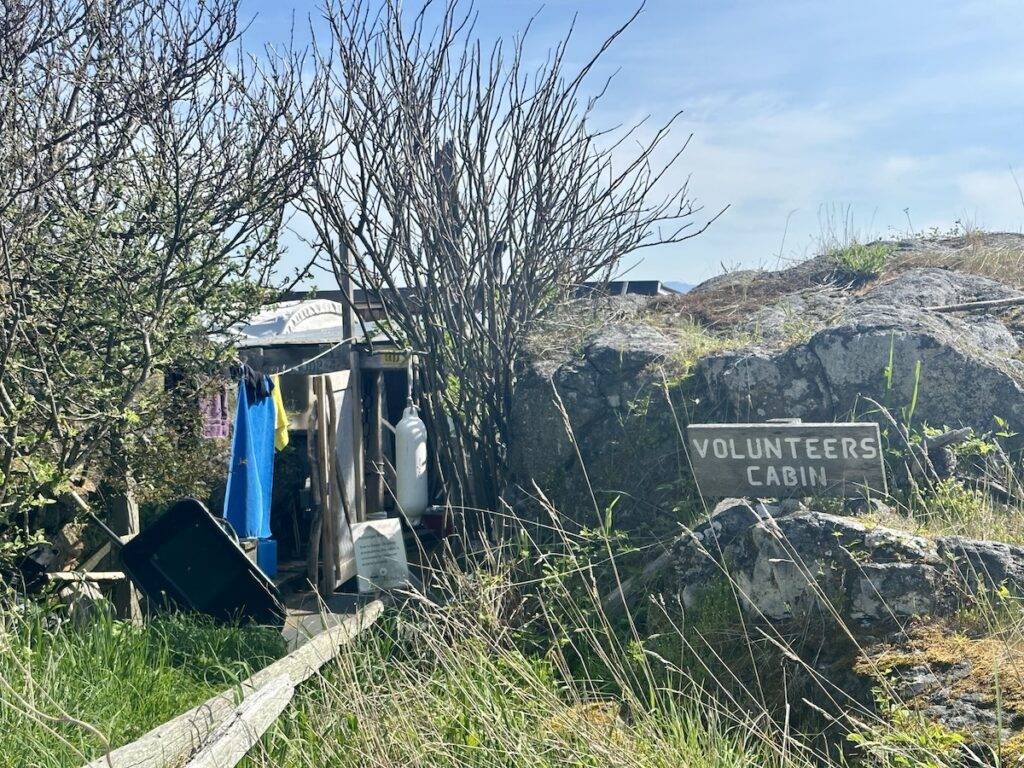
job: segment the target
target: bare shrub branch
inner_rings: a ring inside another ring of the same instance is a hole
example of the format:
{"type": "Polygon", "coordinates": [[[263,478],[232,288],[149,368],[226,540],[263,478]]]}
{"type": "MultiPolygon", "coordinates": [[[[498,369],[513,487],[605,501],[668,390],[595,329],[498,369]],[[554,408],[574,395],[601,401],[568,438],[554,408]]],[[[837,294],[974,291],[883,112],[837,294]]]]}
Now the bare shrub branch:
{"type": "Polygon", "coordinates": [[[582,283],[610,275],[623,256],[649,246],[682,241],[702,231],[685,183],[659,196],[686,143],[669,150],[675,117],[651,132],[643,122],[623,129],[600,130],[593,123],[606,83],[590,96],[585,87],[603,54],[636,18],[636,13],[575,70],[567,63],[571,35],[566,36],[539,67],[527,63],[524,35],[486,47],[474,34],[474,10],[452,0],[410,14],[391,1],[378,11],[365,3],[330,2],[325,12],[331,35],[316,51],[329,90],[322,127],[326,148],[303,206],[315,228],[318,254],[328,259],[340,283],[348,280],[382,300],[388,321],[384,326],[402,343],[428,354],[421,372],[422,395],[447,490],[456,503],[493,509],[504,484],[515,371],[527,333],[549,305],[575,293],[582,283]]]}
{"type": "Polygon", "coordinates": [[[250,312],[264,300],[280,258],[278,238],[288,204],[306,182],[318,143],[295,127],[308,121],[314,86],[302,79],[303,56],[292,52],[259,60],[244,56],[239,43],[238,0],[187,1],[123,0],[95,3],[82,0],[6,0],[0,19],[0,435],[0,524],[12,509],[27,509],[54,496],[68,479],[86,472],[103,452],[121,454],[150,440],[164,404],[154,375],[175,361],[191,359],[197,368],[218,351],[204,349],[206,336],[250,312]]]}

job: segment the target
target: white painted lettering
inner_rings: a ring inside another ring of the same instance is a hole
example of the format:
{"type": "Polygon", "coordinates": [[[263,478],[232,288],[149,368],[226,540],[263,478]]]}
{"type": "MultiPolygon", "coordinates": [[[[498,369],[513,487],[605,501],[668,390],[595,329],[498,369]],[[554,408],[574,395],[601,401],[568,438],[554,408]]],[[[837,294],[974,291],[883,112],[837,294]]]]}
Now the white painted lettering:
{"type": "Polygon", "coordinates": [[[819,438],[808,438],[805,443],[805,450],[807,458],[813,460],[817,460],[821,458],[821,455],[819,449],[819,438]]]}
{"type": "Polygon", "coordinates": [[[798,458],[797,444],[798,445],[802,439],[800,437],[789,437],[784,440],[789,444],[790,450],[791,458],[796,459],[798,458]]]}
{"type": "Polygon", "coordinates": [[[748,466],[746,471],[748,484],[755,487],[764,485],[763,483],[755,479],[754,474],[759,468],[757,465],[748,466]]]}
{"type": "Polygon", "coordinates": [[[878,455],[878,450],[876,445],[871,437],[866,437],[861,440],[861,445],[862,458],[866,460],[874,460],[878,455]]]}
{"type": "Polygon", "coordinates": [[[795,487],[798,483],[797,475],[794,468],[790,466],[782,466],[782,476],[784,484],[788,487],[795,487]]]}
{"type": "Polygon", "coordinates": [[[848,459],[854,459],[858,458],[857,451],[857,442],[855,438],[843,437],[842,442],[843,458],[848,459]]]}

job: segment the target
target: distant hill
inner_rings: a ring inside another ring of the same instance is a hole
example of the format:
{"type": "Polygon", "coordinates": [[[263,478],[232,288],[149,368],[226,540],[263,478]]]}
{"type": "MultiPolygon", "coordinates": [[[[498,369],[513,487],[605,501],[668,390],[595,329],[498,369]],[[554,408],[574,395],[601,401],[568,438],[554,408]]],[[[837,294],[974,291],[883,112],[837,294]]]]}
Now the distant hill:
{"type": "Polygon", "coordinates": [[[693,284],[677,281],[663,281],[664,286],[680,293],[686,293],[694,287],[693,284]]]}

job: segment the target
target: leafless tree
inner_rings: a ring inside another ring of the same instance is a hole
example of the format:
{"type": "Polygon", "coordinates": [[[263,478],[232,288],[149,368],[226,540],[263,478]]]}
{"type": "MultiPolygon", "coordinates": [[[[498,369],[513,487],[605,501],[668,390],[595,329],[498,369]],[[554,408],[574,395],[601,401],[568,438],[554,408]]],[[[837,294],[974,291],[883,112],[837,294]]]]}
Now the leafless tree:
{"type": "Polygon", "coordinates": [[[153,374],[176,360],[202,360],[205,337],[264,300],[280,257],[278,238],[287,206],[307,180],[318,143],[295,127],[307,123],[315,85],[301,79],[301,54],[248,58],[239,45],[238,0],[3,0],[0,9],[0,526],[14,509],[28,510],[59,493],[62,485],[106,456],[121,459],[142,441],[164,405],[153,374]]]}
{"type": "Polygon", "coordinates": [[[684,182],[658,195],[687,142],[671,147],[670,134],[677,117],[652,130],[646,122],[604,131],[593,124],[606,82],[588,94],[587,83],[600,58],[636,17],[636,13],[576,70],[567,65],[570,32],[538,68],[528,64],[523,33],[510,43],[483,44],[474,33],[474,11],[455,0],[428,4],[411,14],[395,0],[378,4],[331,1],[325,11],[331,37],[316,52],[329,92],[323,126],[328,137],[319,170],[304,198],[304,209],[314,224],[319,255],[328,257],[337,277],[380,297],[387,314],[386,328],[402,343],[427,354],[421,372],[422,397],[447,491],[455,503],[493,509],[507,478],[506,457],[516,365],[525,340],[538,318],[554,303],[574,294],[583,282],[609,275],[623,256],[649,246],[682,241],[702,231],[684,182]]]}

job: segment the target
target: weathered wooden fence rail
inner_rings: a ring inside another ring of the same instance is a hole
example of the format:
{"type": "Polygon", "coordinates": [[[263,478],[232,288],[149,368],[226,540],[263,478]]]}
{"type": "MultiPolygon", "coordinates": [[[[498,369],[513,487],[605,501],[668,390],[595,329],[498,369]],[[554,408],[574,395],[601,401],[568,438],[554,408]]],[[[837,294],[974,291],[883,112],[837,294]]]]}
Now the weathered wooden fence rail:
{"type": "Polygon", "coordinates": [[[317,673],[324,664],[336,657],[341,648],[378,619],[383,609],[382,601],[376,600],[362,607],[358,612],[318,635],[296,650],[254,674],[241,684],[242,701],[238,703],[238,688],[230,688],[150,731],[138,739],[90,762],[85,768],[177,768],[184,765],[188,768],[230,768],[238,763],[270,726],[291,700],[295,686],[317,673]]]}
{"type": "Polygon", "coordinates": [[[277,719],[293,698],[296,684],[288,675],[282,675],[268,683],[240,703],[231,716],[214,731],[204,745],[187,764],[186,768],[230,768],[237,765],[277,719]]]}

